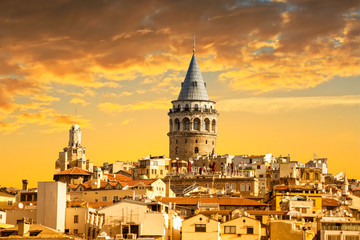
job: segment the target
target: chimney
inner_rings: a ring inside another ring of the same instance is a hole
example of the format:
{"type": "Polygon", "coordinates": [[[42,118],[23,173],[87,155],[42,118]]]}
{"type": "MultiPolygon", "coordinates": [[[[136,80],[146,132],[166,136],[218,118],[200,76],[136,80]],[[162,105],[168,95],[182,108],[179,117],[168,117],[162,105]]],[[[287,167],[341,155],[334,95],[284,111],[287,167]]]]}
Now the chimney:
{"type": "Polygon", "coordinates": [[[23,179],[22,181],[23,185],[22,190],[27,191],[28,189],[28,180],[27,179],[23,179]]]}
{"type": "Polygon", "coordinates": [[[18,235],[21,236],[27,236],[29,232],[30,228],[30,222],[28,221],[24,218],[17,220],[18,230],[18,235]]]}

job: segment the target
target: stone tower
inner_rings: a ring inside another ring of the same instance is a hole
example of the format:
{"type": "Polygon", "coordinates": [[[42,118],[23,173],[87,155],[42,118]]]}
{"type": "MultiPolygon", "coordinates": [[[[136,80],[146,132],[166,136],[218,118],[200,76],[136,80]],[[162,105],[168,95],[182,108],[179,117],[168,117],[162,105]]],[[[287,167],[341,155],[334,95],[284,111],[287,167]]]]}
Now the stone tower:
{"type": "Polygon", "coordinates": [[[212,155],[216,153],[217,125],[217,121],[218,113],[215,109],[215,102],[209,99],[206,89],[206,84],[202,77],[195,53],[195,48],[194,46],[193,54],[186,76],[181,85],[181,90],[177,100],[172,101],[172,105],[173,105],[168,114],[170,118],[170,130],[168,134],[169,138],[170,158],[174,159],[178,158],[184,160],[203,155],[212,155]]]}
{"type": "Polygon", "coordinates": [[[85,152],[85,148],[81,144],[81,130],[78,124],[73,124],[69,131],[69,142],[67,147],[63,148],[63,152],[59,152],[59,158],[56,162],[55,167],[55,172],[58,172],[66,170],[70,168],[76,167],[92,172],[93,170],[93,165],[90,161],[86,159],[85,152]]]}

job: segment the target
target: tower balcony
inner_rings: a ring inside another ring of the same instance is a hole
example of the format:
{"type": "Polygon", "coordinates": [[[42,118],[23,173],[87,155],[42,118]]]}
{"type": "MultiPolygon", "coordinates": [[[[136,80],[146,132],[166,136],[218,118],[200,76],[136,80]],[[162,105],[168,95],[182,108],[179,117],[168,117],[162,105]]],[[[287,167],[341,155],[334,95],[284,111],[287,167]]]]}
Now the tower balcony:
{"type": "Polygon", "coordinates": [[[173,109],[169,109],[169,114],[172,113],[189,112],[207,113],[217,113],[219,112],[215,109],[211,109],[207,108],[206,109],[202,108],[175,108],[173,109]]]}

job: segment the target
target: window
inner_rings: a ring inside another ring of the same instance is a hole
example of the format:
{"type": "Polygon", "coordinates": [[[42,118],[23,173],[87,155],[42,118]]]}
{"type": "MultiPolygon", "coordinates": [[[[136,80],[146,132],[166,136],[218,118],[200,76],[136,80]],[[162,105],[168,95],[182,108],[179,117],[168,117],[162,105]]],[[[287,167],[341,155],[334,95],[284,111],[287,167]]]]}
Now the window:
{"type": "Polygon", "coordinates": [[[163,175],[163,170],[160,170],[160,175],[163,175]]]}
{"type": "Polygon", "coordinates": [[[306,208],[302,208],[301,212],[306,214],[307,212],[306,208]]]}
{"type": "Polygon", "coordinates": [[[236,234],[236,226],[224,226],[224,234],[236,234]]]}
{"type": "Polygon", "coordinates": [[[206,224],[195,224],[195,232],[206,232],[206,224]]]}
{"type": "Polygon", "coordinates": [[[185,111],[189,111],[189,105],[187,103],[185,106],[185,111]]]}
{"type": "Polygon", "coordinates": [[[74,223],[78,223],[79,221],[79,216],[78,215],[74,215],[74,223]]]}
{"type": "Polygon", "coordinates": [[[103,196],[102,198],[102,202],[106,202],[107,200],[107,196],[103,196]]]}
{"type": "Polygon", "coordinates": [[[95,202],[98,202],[98,199],[95,199],[95,202]]]}
{"type": "Polygon", "coordinates": [[[13,205],[13,201],[12,200],[8,200],[8,206],[12,206],[13,205]]]}
{"type": "Polygon", "coordinates": [[[247,230],[247,234],[254,234],[254,230],[252,226],[250,228],[248,225],[247,230]]]}
{"type": "Polygon", "coordinates": [[[74,229],[73,232],[74,234],[78,234],[78,229],[74,229]]]}
{"type": "Polygon", "coordinates": [[[310,174],[308,173],[306,173],[306,180],[309,180],[310,178],[310,174]]]}
{"type": "Polygon", "coordinates": [[[175,153],[178,154],[179,152],[178,153],[178,148],[176,146],[175,150],[175,153]]]}
{"type": "Polygon", "coordinates": [[[198,104],[195,104],[194,109],[195,107],[195,111],[198,111],[198,104]]]}
{"type": "Polygon", "coordinates": [[[241,183],[240,187],[240,191],[245,191],[245,184],[243,183],[241,183]]]}
{"type": "Polygon", "coordinates": [[[178,140],[176,140],[175,143],[178,144],[178,140]]]}
{"type": "Polygon", "coordinates": [[[187,121],[185,121],[185,130],[189,130],[190,128],[190,123],[187,119],[187,121]]]}
{"type": "Polygon", "coordinates": [[[252,184],[248,183],[246,185],[246,191],[251,191],[251,185],[252,184]]]}
{"type": "Polygon", "coordinates": [[[113,196],[113,202],[117,202],[119,198],[117,197],[119,196],[113,196]]]}
{"type": "Polygon", "coordinates": [[[198,147],[195,147],[194,152],[196,153],[200,152],[199,151],[198,147]]]}
{"type": "Polygon", "coordinates": [[[200,130],[200,120],[199,119],[195,119],[194,122],[194,130],[200,130]]]}
{"type": "Polygon", "coordinates": [[[317,173],[315,173],[315,180],[319,180],[319,174],[317,173]]]}
{"type": "Polygon", "coordinates": [[[234,182],[232,185],[232,189],[235,190],[236,190],[236,184],[234,182]]]}

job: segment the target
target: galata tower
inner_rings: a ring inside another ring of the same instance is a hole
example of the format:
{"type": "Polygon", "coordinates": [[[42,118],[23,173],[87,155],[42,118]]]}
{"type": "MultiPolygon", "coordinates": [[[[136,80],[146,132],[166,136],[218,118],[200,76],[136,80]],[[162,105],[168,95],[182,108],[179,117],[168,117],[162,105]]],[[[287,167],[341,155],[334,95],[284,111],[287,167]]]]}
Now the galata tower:
{"type": "Polygon", "coordinates": [[[206,88],[206,84],[203,79],[197,60],[195,53],[195,45],[194,43],[193,54],[185,79],[181,84],[181,90],[177,100],[172,101],[172,107],[168,114],[170,118],[170,130],[168,134],[169,138],[170,158],[173,159],[187,160],[198,156],[207,155],[212,155],[216,153],[217,125],[218,112],[216,111],[215,106],[216,102],[210,100],[206,88]]]}

